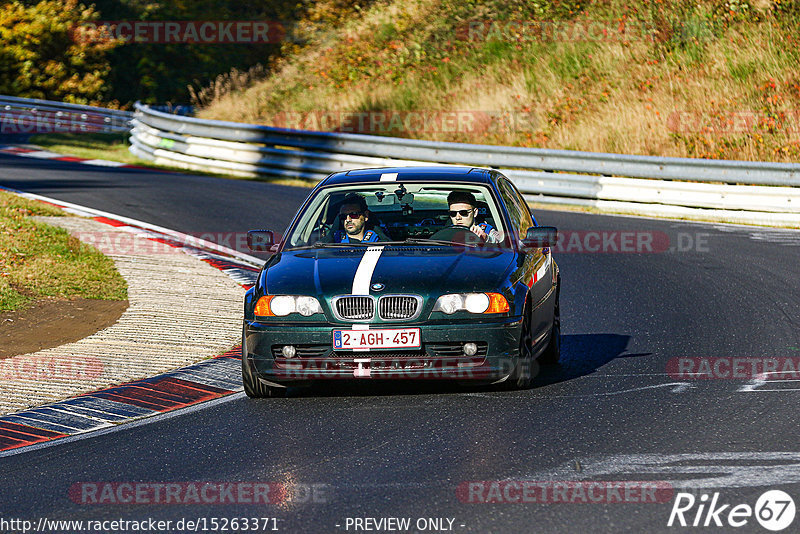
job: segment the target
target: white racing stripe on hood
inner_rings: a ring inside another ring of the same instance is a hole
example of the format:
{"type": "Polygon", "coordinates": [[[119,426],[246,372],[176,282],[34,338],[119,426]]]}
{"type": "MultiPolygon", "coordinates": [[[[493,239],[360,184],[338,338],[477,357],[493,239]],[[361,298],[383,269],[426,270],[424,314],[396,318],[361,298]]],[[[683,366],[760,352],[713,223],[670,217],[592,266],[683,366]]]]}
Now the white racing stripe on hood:
{"type": "Polygon", "coordinates": [[[399,173],[382,173],[380,177],[380,181],[396,181],[398,174],[399,173]]]}
{"type": "Polygon", "coordinates": [[[373,274],[378,260],[385,246],[368,247],[360,262],[354,277],[351,294],[355,295],[369,295],[370,285],[373,274]]]}

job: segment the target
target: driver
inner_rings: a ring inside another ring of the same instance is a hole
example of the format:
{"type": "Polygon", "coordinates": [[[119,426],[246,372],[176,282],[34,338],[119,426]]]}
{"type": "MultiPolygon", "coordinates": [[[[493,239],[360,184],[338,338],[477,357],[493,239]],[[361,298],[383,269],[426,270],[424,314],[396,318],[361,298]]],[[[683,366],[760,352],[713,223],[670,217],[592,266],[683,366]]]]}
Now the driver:
{"type": "Polygon", "coordinates": [[[344,228],[344,232],[337,230],[334,234],[333,241],[339,243],[347,243],[374,242],[379,240],[380,236],[373,230],[366,229],[366,224],[369,218],[366,201],[360,194],[352,193],[346,196],[342,202],[339,209],[339,216],[344,228]]]}
{"type": "Polygon", "coordinates": [[[448,196],[449,214],[452,225],[466,227],[485,242],[490,243],[498,243],[503,240],[499,232],[486,222],[476,224],[475,219],[478,214],[477,202],[474,195],[470,192],[466,191],[453,191],[448,196]]]}

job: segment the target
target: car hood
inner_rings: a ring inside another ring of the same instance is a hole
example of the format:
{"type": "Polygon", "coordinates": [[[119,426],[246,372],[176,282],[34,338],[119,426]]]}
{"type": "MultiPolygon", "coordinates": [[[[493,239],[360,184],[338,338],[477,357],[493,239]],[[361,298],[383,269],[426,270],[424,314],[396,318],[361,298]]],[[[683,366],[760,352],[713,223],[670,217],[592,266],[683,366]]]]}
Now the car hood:
{"type": "MultiPolygon", "coordinates": [[[[441,247],[398,247],[386,246],[378,258],[369,281],[370,285],[378,283],[383,284],[382,294],[403,293],[422,294],[498,290],[503,286],[515,264],[516,254],[509,250],[452,249],[441,247]]],[[[274,258],[265,273],[268,294],[280,294],[311,295],[325,298],[352,293],[355,275],[367,249],[358,247],[343,249],[331,248],[285,252],[274,258]]]]}

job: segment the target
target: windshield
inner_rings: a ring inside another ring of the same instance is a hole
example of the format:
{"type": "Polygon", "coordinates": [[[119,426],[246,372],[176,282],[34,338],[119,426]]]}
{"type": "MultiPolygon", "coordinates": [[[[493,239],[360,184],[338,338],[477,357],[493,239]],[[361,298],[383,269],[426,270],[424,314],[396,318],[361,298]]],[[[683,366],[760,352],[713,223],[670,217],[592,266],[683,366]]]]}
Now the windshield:
{"type": "Polygon", "coordinates": [[[488,187],[457,184],[392,182],[379,184],[363,184],[326,188],[319,191],[307,206],[287,239],[286,248],[313,247],[365,246],[379,242],[383,244],[425,243],[442,245],[489,246],[508,246],[507,230],[499,209],[488,187]]]}

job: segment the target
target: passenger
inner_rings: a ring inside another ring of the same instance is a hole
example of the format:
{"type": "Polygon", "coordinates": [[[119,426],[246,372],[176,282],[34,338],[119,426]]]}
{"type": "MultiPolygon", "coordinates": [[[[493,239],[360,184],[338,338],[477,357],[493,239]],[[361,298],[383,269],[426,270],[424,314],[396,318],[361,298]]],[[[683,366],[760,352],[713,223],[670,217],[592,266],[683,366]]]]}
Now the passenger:
{"type": "Polygon", "coordinates": [[[471,192],[465,191],[453,191],[448,196],[449,214],[452,225],[465,227],[483,240],[488,243],[498,243],[502,241],[502,235],[488,223],[484,222],[476,224],[475,220],[479,212],[475,197],[471,192]]]}
{"type": "Polygon", "coordinates": [[[339,209],[339,216],[345,231],[337,230],[334,234],[333,242],[346,243],[372,242],[379,241],[380,237],[378,233],[370,229],[366,229],[366,225],[369,220],[369,213],[364,197],[358,194],[352,193],[346,196],[339,209]]]}

